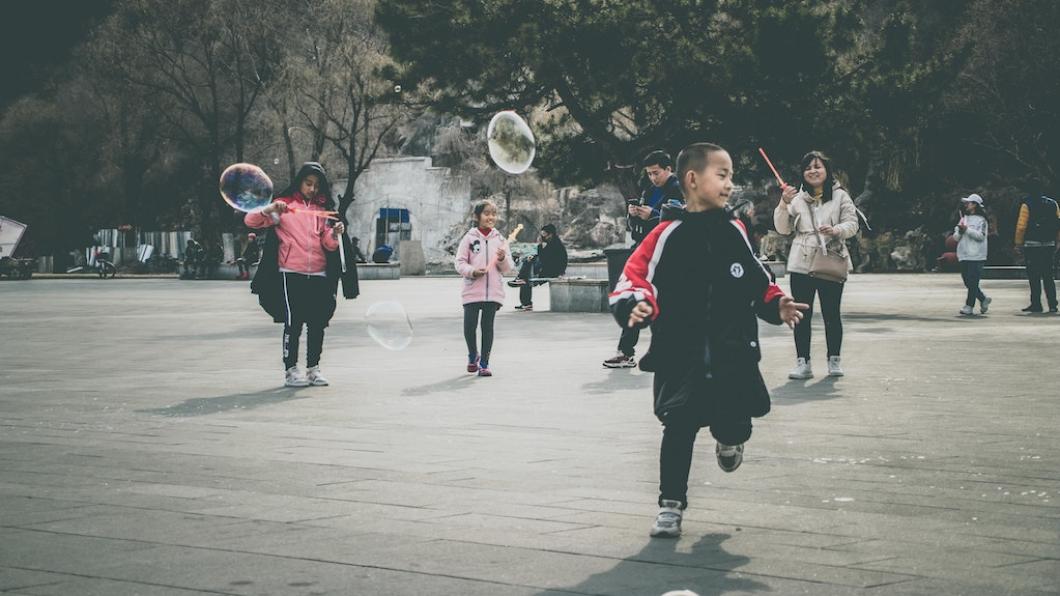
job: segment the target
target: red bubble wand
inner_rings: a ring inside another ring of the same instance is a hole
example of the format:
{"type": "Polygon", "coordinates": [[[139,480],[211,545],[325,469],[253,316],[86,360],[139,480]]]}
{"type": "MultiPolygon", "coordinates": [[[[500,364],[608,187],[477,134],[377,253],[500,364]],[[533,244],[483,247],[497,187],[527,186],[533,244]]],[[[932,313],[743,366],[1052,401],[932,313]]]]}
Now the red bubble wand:
{"type": "Polygon", "coordinates": [[[759,147],[758,150],[761,155],[774,175],[779,184],[783,188],[787,186],[787,185],[782,179],[780,175],[768,157],[766,153],[763,148],[759,147]]]}

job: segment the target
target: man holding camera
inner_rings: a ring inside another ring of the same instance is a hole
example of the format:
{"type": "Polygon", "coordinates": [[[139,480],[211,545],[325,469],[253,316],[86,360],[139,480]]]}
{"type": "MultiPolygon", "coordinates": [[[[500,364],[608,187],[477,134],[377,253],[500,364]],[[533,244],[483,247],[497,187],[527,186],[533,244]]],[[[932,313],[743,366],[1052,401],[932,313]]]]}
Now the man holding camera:
{"type": "MultiPolygon", "coordinates": [[[[661,150],[655,150],[648,154],[641,163],[646,181],[640,198],[627,200],[627,225],[634,243],[630,250],[630,255],[659,222],[663,206],[667,204],[684,204],[683,197],[677,177],[673,172],[673,163],[670,155],[661,150]]],[[[603,366],[610,368],[629,368],[637,366],[634,355],[640,332],[639,328],[624,328],[619,341],[617,354],[603,362],[603,366]]]]}

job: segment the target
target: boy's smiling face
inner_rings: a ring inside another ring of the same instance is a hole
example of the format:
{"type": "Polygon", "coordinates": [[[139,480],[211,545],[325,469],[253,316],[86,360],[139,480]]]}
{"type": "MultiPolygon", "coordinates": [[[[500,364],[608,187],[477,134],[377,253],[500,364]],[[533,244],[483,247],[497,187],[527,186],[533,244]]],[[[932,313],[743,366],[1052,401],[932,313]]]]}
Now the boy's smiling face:
{"type": "Polygon", "coordinates": [[[726,205],[733,188],[733,166],[731,158],[727,151],[722,150],[711,152],[706,165],[701,171],[690,170],[686,175],[685,187],[688,194],[687,200],[690,211],[701,211],[722,208],[726,205]]]}

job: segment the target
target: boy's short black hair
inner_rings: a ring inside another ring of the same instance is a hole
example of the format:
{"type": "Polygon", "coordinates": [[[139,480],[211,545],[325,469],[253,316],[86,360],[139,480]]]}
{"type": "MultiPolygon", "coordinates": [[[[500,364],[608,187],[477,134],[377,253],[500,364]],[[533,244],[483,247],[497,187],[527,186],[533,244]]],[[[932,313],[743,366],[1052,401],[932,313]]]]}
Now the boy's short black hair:
{"type": "Polygon", "coordinates": [[[671,156],[663,150],[655,150],[650,153],[642,160],[641,165],[642,168],[647,168],[653,165],[657,165],[661,168],[664,169],[673,167],[673,162],[671,156]]]}
{"type": "Polygon", "coordinates": [[[702,171],[708,163],[711,154],[718,151],[725,151],[719,145],[703,142],[692,144],[682,149],[677,158],[677,175],[683,190],[685,182],[685,176],[688,171],[702,171]]]}
{"type": "Polygon", "coordinates": [[[557,230],[554,224],[546,224],[540,229],[544,232],[546,232],[553,236],[557,234],[557,230]]]}

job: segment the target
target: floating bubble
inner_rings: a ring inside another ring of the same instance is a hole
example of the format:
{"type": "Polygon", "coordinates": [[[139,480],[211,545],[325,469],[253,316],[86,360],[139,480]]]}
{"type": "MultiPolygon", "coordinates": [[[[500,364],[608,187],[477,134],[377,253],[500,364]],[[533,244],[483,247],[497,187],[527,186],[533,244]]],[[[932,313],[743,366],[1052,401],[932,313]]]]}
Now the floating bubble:
{"type": "Polygon", "coordinates": [[[244,212],[254,212],[262,210],[271,203],[273,192],[273,182],[261,168],[255,165],[246,163],[236,163],[225,169],[220,178],[220,190],[222,198],[234,209],[244,212]]]}
{"type": "Polygon", "coordinates": [[[534,136],[529,126],[519,115],[512,111],[501,111],[494,115],[489,124],[487,131],[487,141],[490,155],[496,165],[506,172],[514,174],[520,174],[526,171],[531,165],[536,152],[534,136]]]}
{"type": "Polygon", "coordinates": [[[409,317],[400,303],[391,301],[385,301],[372,304],[366,312],[367,329],[371,338],[384,348],[395,351],[403,350],[411,344],[413,337],[413,328],[409,317]]]}

